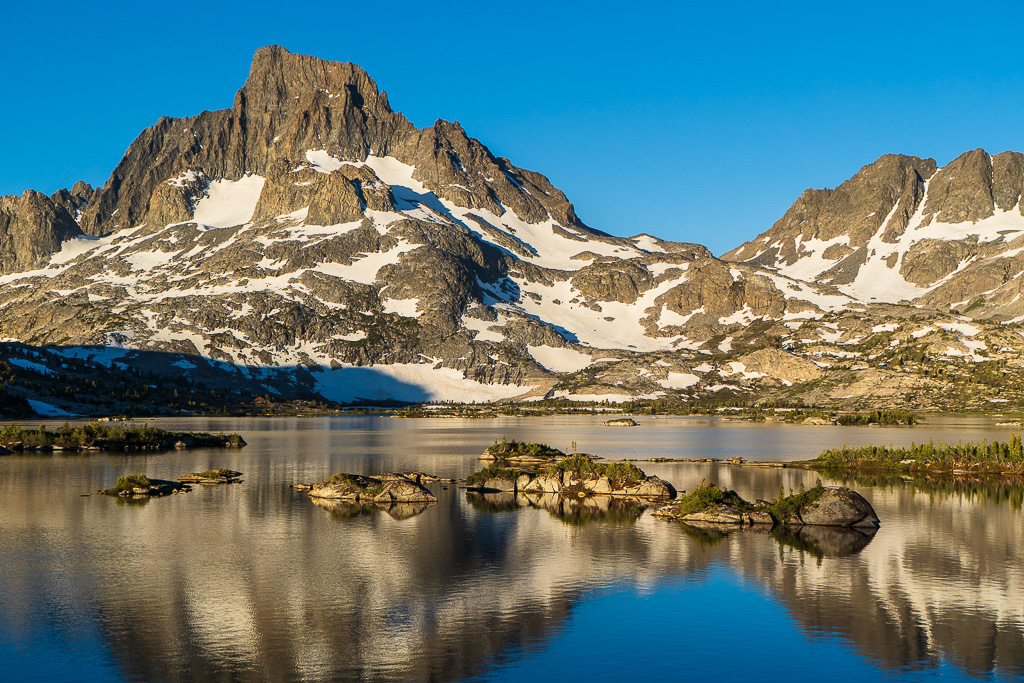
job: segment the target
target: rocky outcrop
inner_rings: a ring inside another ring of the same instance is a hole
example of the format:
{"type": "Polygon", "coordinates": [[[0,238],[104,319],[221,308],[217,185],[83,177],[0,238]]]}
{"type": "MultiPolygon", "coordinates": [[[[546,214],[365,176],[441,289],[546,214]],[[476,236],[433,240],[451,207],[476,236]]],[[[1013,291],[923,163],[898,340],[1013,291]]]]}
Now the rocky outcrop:
{"type": "Polygon", "coordinates": [[[671,499],[677,494],[672,485],[656,476],[648,476],[627,480],[611,478],[605,474],[568,471],[552,474],[523,471],[513,471],[477,479],[471,486],[486,491],[503,491],[513,493],[558,494],[564,497],[585,497],[593,495],[621,496],[649,499],[671,499]]]}
{"type": "Polygon", "coordinates": [[[777,380],[791,383],[814,380],[820,378],[823,374],[822,370],[810,360],[785,351],[780,349],[770,347],[761,349],[739,357],[738,362],[742,363],[747,373],[758,373],[777,380]]]}
{"type": "Polygon", "coordinates": [[[778,522],[791,526],[837,526],[875,528],[879,526],[880,521],[871,504],[862,496],[854,490],[844,487],[827,487],[819,497],[801,506],[793,512],[780,518],[778,522]]]}
{"type": "Polygon", "coordinates": [[[816,487],[806,492],[791,495],[772,503],[761,501],[753,503],[744,500],[733,491],[723,490],[714,485],[702,484],[692,493],[683,497],[676,503],[661,508],[653,512],[655,516],[689,523],[735,525],[781,525],[787,527],[816,526],[876,529],[881,524],[870,503],[857,492],[845,487],[816,487]]]}
{"type": "Polygon", "coordinates": [[[369,503],[421,503],[436,502],[436,497],[414,478],[410,478],[399,474],[384,474],[374,477],[359,475],[342,474],[334,476],[329,480],[313,486],[309,490],[309,495],[314,498],[333,500],[340,500],[369,503]]]}
{"type": "Polygon", "coordinates": [[[708,509],[679,515],[673,513],[671,508],[662,508],[654,512],[655,516],[671,519],[677,519],[688,523],[701,524],[723,524],[747,526],[758,525],[774,525],[774,521],[767,509],[757,509],[746,511],[738,509],[728,505],[716,505],[708,509]]]}
{"type": "Polygon", "coordinates": [[[123,498],[138,498],[159,497],[192,491],[191,487],[185,483],[158,479],[149,479],[148,483],[125,488],[111,488],[97,492],[103,494],[123,498]]]}
{"type": "Polygon", "coordinates": [[[190,484],[215,485],[237,483],[241,483],[242,472],[232,470],[225,468],[219,469],[187,474],[178,478],[179,482],[190,484]]]}
{"type": "Polygon", "coordinates": [[[61,244],[65,241],[81,235],[81,231],[73,216],[63,204],[54,201],[38,192],[28,190],[20,196],[0,196],[0,275],[34,269],[44,265],[54,253],[60,250],[61,244]]]}

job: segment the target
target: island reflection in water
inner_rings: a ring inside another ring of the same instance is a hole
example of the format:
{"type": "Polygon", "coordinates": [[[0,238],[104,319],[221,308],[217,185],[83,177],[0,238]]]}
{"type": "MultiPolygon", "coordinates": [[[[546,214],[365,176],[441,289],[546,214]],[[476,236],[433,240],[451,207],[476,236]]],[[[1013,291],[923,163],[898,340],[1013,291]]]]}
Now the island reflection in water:
{"type": "MultiPolygon", "coordinates": [[[[556,496],[482,495],[432,484],[438,503],[398,510],[326,505],[286,486],[337,471],[380,471],[406,468],[352,466],[366,459],[357,437],[348,463],[337,447],[307,448],[325,435],[314,431],[298,455],[292,440],[246,431],[251,448],[236,454],[194,452],[139,456],[12,456],[0,460],[0,656],[0,670],[7,678],[74,679],[84,678],[289,680],[362,679],[440,680],[513,675],[523,667],[569,674],[597,666],[589,647],[602,643],[596,678],[627,677],[643,652],[645,677],[722,676],[722,662],[694,656],[683,644],[711,652],[725,635],[743,641],[728,658],[729,675],[765,679],[762,656],[786,662],[781,678],[833,667],[896,677],[939,672],[955,677],[1024,675],[1024,557],[1020,489],[968,482],[918,486],[897,478],[845,481],[871,500],[884,524],[872,538],[818,530],[789,534],[776,531],[697,529],[653,518],[643,505],[607,498],[562,501],[556,496]],[[206,489],[130,507],[104,497],[79,498],[129,467],[165,476],[219,464],[246,472],[244,485],[206,489]],[[786,633],[759,631],[758,614],[774,610],[786,633]],[[673,646],[647,652],[654,633],[671,634],[673,646]],[[714,622],[692,612],[706,598],[716,606],[714,622]],[[644,623],[620,623],[630,608],[640,610],[644,623]],[[589,649],[575,647],[577,633],[587,634],[589,649]]],[[[793,470],[734,468],[711,464],[644,464],[645,469],[689,490],[705,477],[753,498],[772,498],[779,489],[813,484],[815,474],[793,470]]],[[[419,469],[445,476],[463,476],[478,466],[474,452],[428,453],[419,469]]],[[[424,443],[415,423],[405,430],[410,443],[424,443]]]]}

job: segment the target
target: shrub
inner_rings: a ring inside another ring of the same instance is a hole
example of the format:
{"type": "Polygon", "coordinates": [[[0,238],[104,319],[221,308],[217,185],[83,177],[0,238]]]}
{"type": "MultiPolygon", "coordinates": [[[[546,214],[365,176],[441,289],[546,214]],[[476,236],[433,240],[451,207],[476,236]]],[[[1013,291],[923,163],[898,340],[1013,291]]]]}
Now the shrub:
{"type": "Polygon", "coordinates": [[[804,490],[802,484],[799,492],[795,494],[792,493],[788,496],[782,496],[781,488],[779,498],[769,506],[769,512],[778,521],[784,520],[792,514],[797,512],[801,508],[816,501],[821,497],[825,490],[819,479],[815,486],[808,490],[804,490]]]}
{"type": "Polygon", "coordinates": [[[691,493],[681,497],[675,508],[676,512],[681,515],[691,514],[709,509],[718,505],[728,505],[742,510],[754,507],[732,491],[720,489],[717,485],[702,480],[700,484],[691,493]]]}
{"type": "Polygon", "coordinates": [[[361,488],[356,481],[346,474],[342,473],[333,474],[329,480],[332,485],[339,485],[357,488],[361,488]]]}
{"type": "Polygon", "coordinates": [[[208,478],[228,478],[233,474],[232,470],[225,468],[220,468],[215,470],[205,470],[197,474],[201,477],[208,478]]]}
{"type": "Polygon", "coordinates": [[[116,479],[115,490],[120,491],[124,491],[136,488],[143,488],[151,485],[151,481],[146,475],[138,473],[134,473],[123,476],[120,476],[116,479]]]}
{"type": "Polygon", "coordinates": [[[513,457],[526,456],[541,459],[554,459],[565,456],[563,452],[544,444],[523,442],[514,440],[510,441],[503,437],[501,442],[495,440],[494,444],[487,449],[487,453],[499,460],[513,457]]]}
{"type": "Polygon", "coordinates": [[[471,486],[479,486],[489,479],[500,479],[513,480],[524,474],[533,474],[528,470],[503,466],[499,463],[494,463],[468,476],[466,480],[467,484],[471,486]]]}

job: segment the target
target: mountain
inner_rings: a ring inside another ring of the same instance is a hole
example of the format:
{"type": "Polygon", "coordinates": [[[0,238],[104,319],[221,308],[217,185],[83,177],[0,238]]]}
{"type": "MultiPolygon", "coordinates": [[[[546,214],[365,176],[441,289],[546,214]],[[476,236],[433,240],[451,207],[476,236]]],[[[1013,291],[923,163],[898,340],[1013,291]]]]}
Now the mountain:
{"type": "Polygon", "coordinates": [[[805,281],[831,284],[853,298],[863,301],[909,302],[931,308],[958,309],[980,319],[1005,320],[1024,318],[1020,275],[1024,272],[1024,206],[1019,202],[1024,191],[1024,153],[1006,152],[992,156],[980,149],[965,153],[940,170],[934,160],[898,155],[885,155],[833,190],[807,190],[769,231],[724,255],[723,259],[773,268],[778,272],[805,281]]]}
{"type": "Polygon", "coordinates": [[[971,152],[942,170],[916,157],[884,157],[835,190],[807,191],[771,231],[718,260],[699,244],[669,242],[643,233],[620,239],[583,224],[568,199],[542,175],[495,156],[456,122],[439,121],[421,130],[391,108],[387,96],[361,68],[267,47],[259,50],[231,108],[180,119],[162,118],[133,142],[102,188],[77,184],[50,197],[32,192],[0,199],[0,368],[9,413],[122,412],[162,407],[188,411],[269,399],[340,402],[540,400],[766,400],[850,405],[905,400],[908,406],[974,406],[992,392],[973,378],[991,362],[1001,362],[999,382],[1014,382],[1022,338],[1002,323],[1013,314],[1020,187],[1020,155],[971,152]],[[982,313],[989,322],[966,324],[949,305],[982,313]],[[932,366],[940,361],[965,372],[935,375],[932,366]],[[966,380],[975,391],[952,390],[966,380]],[[891,304],[912,296],[915,305],[891,304]]]}

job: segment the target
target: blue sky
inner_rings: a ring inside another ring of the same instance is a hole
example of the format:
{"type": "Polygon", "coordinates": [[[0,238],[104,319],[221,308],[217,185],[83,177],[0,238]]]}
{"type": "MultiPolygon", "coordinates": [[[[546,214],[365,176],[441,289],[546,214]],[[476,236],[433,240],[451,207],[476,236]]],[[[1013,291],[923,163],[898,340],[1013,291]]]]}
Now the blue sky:
{"type": "Polygon", "coordinates": [[[269,3],[130,3],[21,3],[5,7],[0,74],[4,106],[0,107],[0,195],[32,188],[49,193],[80,178],[101,185],[134,137],[162,115],[182,116],[230,106],[256,47],[277,43],[289,50],[362,65],[389,95],[392,105],[421,127],[441,118],[460,121],[469,133],[517,165],[544,173],[575,202],[578,214],[591,226],[621,236],[647,232],[669,239],[706,243],[717,255],[769,228],[806,187],[833,187],[882,154],[896,152],[934,157],[942,165],[969,148],[1024,150],[1024,78],[1018,47],[1020,9],[1011,4],[955,3],[616,3],[481,2],[293,3],[269,3]]]}

